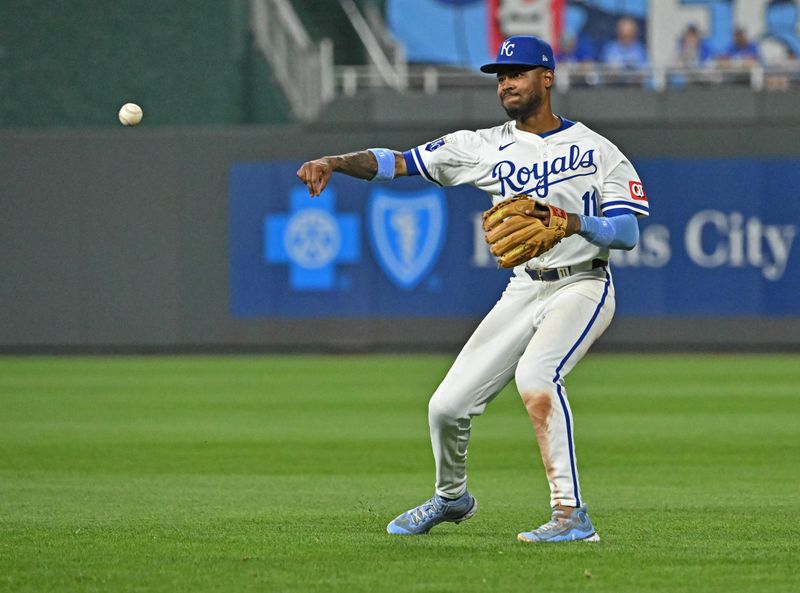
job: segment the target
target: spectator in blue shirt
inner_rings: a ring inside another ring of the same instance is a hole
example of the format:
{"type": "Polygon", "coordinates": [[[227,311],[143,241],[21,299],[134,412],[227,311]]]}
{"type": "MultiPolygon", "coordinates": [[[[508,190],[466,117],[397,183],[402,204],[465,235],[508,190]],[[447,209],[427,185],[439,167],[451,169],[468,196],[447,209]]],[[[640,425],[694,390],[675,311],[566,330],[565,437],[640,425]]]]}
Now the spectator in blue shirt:
{"type": "Polygon", "coordinates": [[[737,27],[734,33],[733,42],[722,57],[723,62],[731,62],[740,65],[752,65],[759,61],[759,53],[757,45],[749,41],[746,31],[741,27],[737,27]]]}
{"type": "Polygon", "coordinates": [[[564,34],[560,41],[556,58],[556,62],[560,64],[567,63],[587,63],[595,61],[596,51],[594,45],[590,39],[582,35],[577,35],[571,32],[564,34]]]}
{"type": "Polygon", "coordinates": [[[645,47],[639,38],[639,30],[637,22],[629,17],[622,17],[617,23],[616,31],[617,35],[616,39],[607,43],[602,50],[601,61],[606,64],[621,69],[637,70],[643,68],[647,65],[647,56],[645,47]]]}
{"type": "Polygon", "coordinates": [[[690,24],[678,40],[674,65],[686,70],[672,71],[668,76],[668,84],[674,88],[684,88],[691,82],[702,83],[717,83],[721,82],[719,74],[716,70],[710,67],[714,64],[712,60],[713,54],[709,45],[702,37],[697,25],[690,24]]]}
{"type": "Polygon", "coordinates": [[[688,68],[695,68],[703,66],[707,64],[712,56],[712,53],[706,40],[702,38],[698,28],[695,24],[690,24],[685,31],[678,42],[676,61],[677,65],[688,68]]]}

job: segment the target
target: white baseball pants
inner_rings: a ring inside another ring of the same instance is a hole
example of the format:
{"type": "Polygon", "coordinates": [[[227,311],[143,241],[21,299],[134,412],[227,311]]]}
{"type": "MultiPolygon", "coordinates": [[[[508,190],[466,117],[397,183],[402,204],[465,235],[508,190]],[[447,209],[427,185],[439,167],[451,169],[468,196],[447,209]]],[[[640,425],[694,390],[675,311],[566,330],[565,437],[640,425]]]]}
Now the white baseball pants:
{"type": "Polygon", "coordinates": [[[467,489],[466,459],[472,418],[482,413],[487,405],[513,377],[534,426],[551,493],[551,505],[580,506],[581,502],[573,436],[573,423],[564,382],[567,375],[609,325],[615,309],[614,288],[608,268],[600,268],[551,282],[533,280],[523,272],[512,277],[500,299],[471,336],[428,404],[432,445],[436,464],[436,494],[455,499],[467,489]]]}

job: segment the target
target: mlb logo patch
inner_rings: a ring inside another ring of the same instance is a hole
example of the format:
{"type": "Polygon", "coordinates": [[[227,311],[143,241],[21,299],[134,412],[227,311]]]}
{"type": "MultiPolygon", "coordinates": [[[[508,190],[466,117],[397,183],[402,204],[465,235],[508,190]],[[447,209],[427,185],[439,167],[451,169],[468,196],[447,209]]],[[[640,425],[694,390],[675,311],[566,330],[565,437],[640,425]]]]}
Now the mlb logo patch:
{"type": "Polygon", "coordinates": [[[629,186],[631,198],[638,201],[648,201],[643,185],[640,181],[635,181],[631,180],[633,181],[629,181],[629,186]]]}

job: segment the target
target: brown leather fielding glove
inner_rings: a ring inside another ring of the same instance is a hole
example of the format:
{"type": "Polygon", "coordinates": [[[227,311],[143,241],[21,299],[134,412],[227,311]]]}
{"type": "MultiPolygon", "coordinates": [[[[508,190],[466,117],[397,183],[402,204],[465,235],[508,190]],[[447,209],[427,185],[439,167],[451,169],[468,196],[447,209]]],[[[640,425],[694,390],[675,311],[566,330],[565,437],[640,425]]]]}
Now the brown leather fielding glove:
{"type": "Polygon", "coordinates": [[[567,224],[567,214],[559,208],[545,204],[526,195],[518,195],[499,203],[483,213],[482,218],[486,241],[490,246],[491,253],[498,258],[499,265],[504,268],[512,268],[548,251],[560,241],[565,235],[567,224]],[[525,213],[534,211],[539,217],[525,213]]]}

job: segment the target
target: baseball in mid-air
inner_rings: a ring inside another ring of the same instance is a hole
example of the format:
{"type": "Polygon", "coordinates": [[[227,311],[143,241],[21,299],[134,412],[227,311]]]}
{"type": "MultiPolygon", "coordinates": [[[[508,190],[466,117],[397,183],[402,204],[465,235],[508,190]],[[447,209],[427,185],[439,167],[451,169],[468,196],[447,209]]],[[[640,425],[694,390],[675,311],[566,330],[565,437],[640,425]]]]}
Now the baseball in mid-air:
{"type": "Polygon", "coordinates": [[[121,123],[126,126],[137,126],[141,121],[143,116],[143,112],[140,106],[134,103],[127,103],[121,107],[118,116],[121,123]]]}

